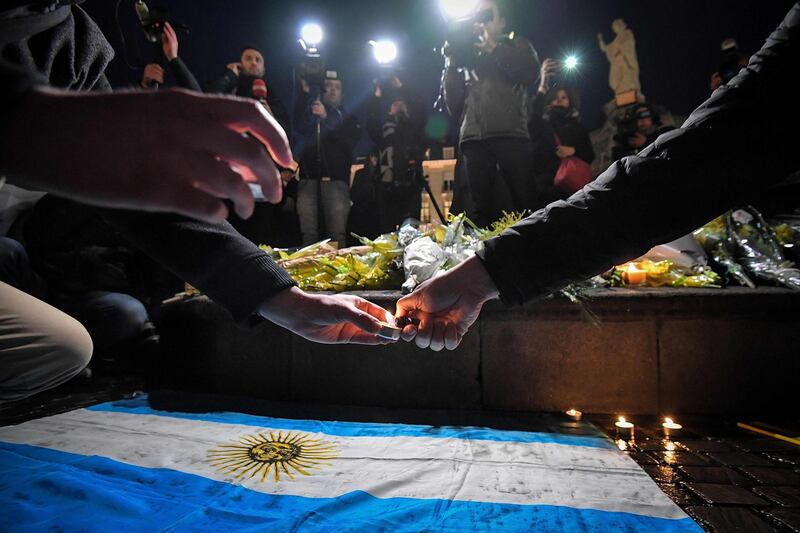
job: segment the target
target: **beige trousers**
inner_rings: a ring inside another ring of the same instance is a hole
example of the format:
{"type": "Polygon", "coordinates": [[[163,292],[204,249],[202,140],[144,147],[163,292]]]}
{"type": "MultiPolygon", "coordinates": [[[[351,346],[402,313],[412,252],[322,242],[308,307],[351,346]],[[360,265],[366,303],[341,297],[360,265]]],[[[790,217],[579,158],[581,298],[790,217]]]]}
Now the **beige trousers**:
{"type": "Polygon", "coordinates": [[[76,320],[53,307],[7,284],[0,282],[0,402],[21,399],[61,384],[78,374],[88,363],[92,354],[92,341],[86,329],[76,320]]]}

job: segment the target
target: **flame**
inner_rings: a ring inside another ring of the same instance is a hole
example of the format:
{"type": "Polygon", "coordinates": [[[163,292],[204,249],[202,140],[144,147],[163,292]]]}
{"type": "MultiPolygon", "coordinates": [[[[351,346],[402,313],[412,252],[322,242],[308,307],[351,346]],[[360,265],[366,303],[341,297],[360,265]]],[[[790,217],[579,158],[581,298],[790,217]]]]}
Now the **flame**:
{"type": "Polygon", "coordinates": [[[669,425],[673,425],[674,423],[672,419],[668,417],[667,417],[663,420],[665,420],[665,424],[669,425]]]}
{"type": "Polygon", "coordinates": [[[621,416],[618,418],[618,422],[623,424],[627,422],[626,421],[625,417],[621,416]]]}

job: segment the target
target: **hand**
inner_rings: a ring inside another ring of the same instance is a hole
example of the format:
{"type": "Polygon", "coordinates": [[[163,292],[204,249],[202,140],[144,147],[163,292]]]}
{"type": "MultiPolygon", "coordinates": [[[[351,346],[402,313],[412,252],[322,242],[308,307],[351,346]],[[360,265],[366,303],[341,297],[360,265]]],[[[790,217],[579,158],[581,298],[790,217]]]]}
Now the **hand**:
{"type": "Polygon", "coordinates": [[[171,25],[167,22],[165,23],[161,38],[163,53],[167,61],[171,61],[178,57],[178,40],[175,32],[171,25]]]}
{"type": "Polygon", "coordinates": [[[396,89],[399,89],[403,87],[403,83],[397,75],[393,75],[390,81],[390,82],[392,86],[396,89]]]}
{"type": "Polygon", "coordinates": [[[241,71],[242,67],[241,63],[237,62],[233,62],[235,63],[230,63],[225,67],[227,68],[231,71],[237,76],[239,76],[241,71]]]}
{"type": "Polygon", "coordinates": [[[309,94],[310,92],[310,86],[308,82],[303,78],[300,78],[300,83],[301,89],[304,94],[309,94]]]}
{"type": "Polygon", "coordinates": [[[402,336],[403,340],[410,341],[416,338],[416,345],[424,349],[429,347],[436,352],[443,349],[454,350],[477,318],[484,303],[496,297],[498,292],[479,258],[473,257],[446,273],[423,283],[413,292],[398,301],[396,315],[399,320],[407,317],[419,322],[418,325],[405,325],[402,336]]]}
{"type": "Polygon", "coordinates": [[[381,86],[379,80],[375,80],[373,84],[374,84],[374,89],[373,93],[376,98],[381,98],[382,96],[382,91],[381,86]]]}
{"type": "Polygon", "coordinates": [[[715,72],[711,77],[710,82],[710,91],[713,92],[720,87],[723,83],[722,77],[719,72],[715,72]]]}
{"type": "Polygon", "coordinates": [[[313,102],[311,106],[311,110],[312,114],[318,117],[322,120],[325,120],[327,117],[327,112],[323,104],[318,100],[313,102]]]}
{"type": "Polygon", "coordinates": [[[560,62],[551,58],[546,58],[542,64],[540,70],[540,77],[539,92],[544,93],[550,90],[553,79],[556,75],[560,67],[560,62]]]}
{"type": "Polygon", "coordinates": [[[348,295],[326,295],[307,293],[295,286],[277,293],[261,305],[260,314],[276,324],[287,329],[308,340],[325,344],[339,344],[344,343],[378,345],[393,342],[375,335],[381,330],[381,322],[393,323],[392,315],[381,307],[356,296],[348,295]]]}
{"type": "Polygon", "coordinates": [[[159,64],[147,64],[144,69],[143,77],[140,85],[144,88],[153,88],[153,84],[164,84],[164,70],[159,64]]]}
{"type": "Polygon", "coordinates": [[[124,91],[109,93],[78,93],[43,88],[33,90],[6,115],[0,126],[0,172],[12,182],[33,190],[43,190],[78,201],[106,207],[175,212],[214,223],[222,222],[229,215],[223,199],[231,199],[239,216],[246,218],[253,213],[254,200],[246,182],[259,183],[268,201],[279,202],[282,195],[280,176],[275,164],[290,166],[292,158],[286,135],[278,123],[254,101],[235,97],[205,95],[179,90],[154,92],[124,91]],[[41,146],[47,146],[47,157],[42,157],[41,146]],[[43,144],[30,143],[34,137],[43,144]]]}
{"type": "Polygon", "coordinates": [[[557,147],[556,152],[557,158],[564,159],[575,155],[575,148],[573,147],[561,145],[557,147]]]}
{"type": "Polygon", "coordinates": [[[628,138],[628,143],[630,147],[640,148],[646,144],[647,138],[642,134],[637,131],[634,135],[628,138]]]}

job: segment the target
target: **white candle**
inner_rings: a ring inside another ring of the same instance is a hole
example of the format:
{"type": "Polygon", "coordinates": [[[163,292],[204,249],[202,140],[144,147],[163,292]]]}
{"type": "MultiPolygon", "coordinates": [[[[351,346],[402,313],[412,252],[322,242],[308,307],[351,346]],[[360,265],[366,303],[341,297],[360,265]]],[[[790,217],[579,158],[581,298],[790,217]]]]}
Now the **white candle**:
{"type": "Polygon", "coordinates": [[[634,424],[626,421],[625,417],[620,416],[615,424],[617,430],[618,438],[626,440],[632,440],[634,436],[634,424]]]}
{"type": "Polygon", "coordinates": [[[663,433],[666,439],[678,437],[682,428],[682,425],[675,423],[671,418],[666,417],[662,426],[663,433]]]}
{"type": "Polygon", "coordinates": [[[565,412],[565,413],[571,420],[576,422],[581,420],[582,414],[582,412],[575,409],[571,409],[565,412]]]}

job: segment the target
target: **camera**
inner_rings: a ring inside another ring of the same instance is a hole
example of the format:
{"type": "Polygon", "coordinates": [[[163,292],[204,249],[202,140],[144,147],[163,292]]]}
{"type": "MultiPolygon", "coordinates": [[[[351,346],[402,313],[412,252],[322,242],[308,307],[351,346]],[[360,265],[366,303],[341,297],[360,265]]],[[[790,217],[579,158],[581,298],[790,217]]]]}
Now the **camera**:
{"type": "Polygon", "coordinates": [[[168,22],[176,29],[182,30],[188,33],[188,26],[170,19],[169,10],[163,7],[157,6],[149,8],[143,0],[137,0],[134,5],[137,16],[140,22],[141,27],[145,34],[147,40],[153,43],[159,43],[164,30],[165,24],[168,22]]]}
{"type": "Polygon", "coordinates": [[[617,132],[614,136],[614,140],[618,145],[627,146],[629,138],[635,135],[638,130],[638,120],[645,118],[651,118],[654,124],[659,123],[659,116],[655,110],[648,104],[639,104],[629,107],[620,117],[617,128],[617,132]]]}
{"type": "Polygon", "coordinates": [[[474,45],[478,42],[478,36],[474,34],[473,28],[475,24],[484,24],[490,22],[494,19],[494,14],[492,8],[488,8],[478,12],[473,16],[451,22],[448,29],[445,45],[443,46],[442,53],[446,56],[451,57],[451,65],[458,67],[472,67],[477,57],[477,52],[474,45]]]}

